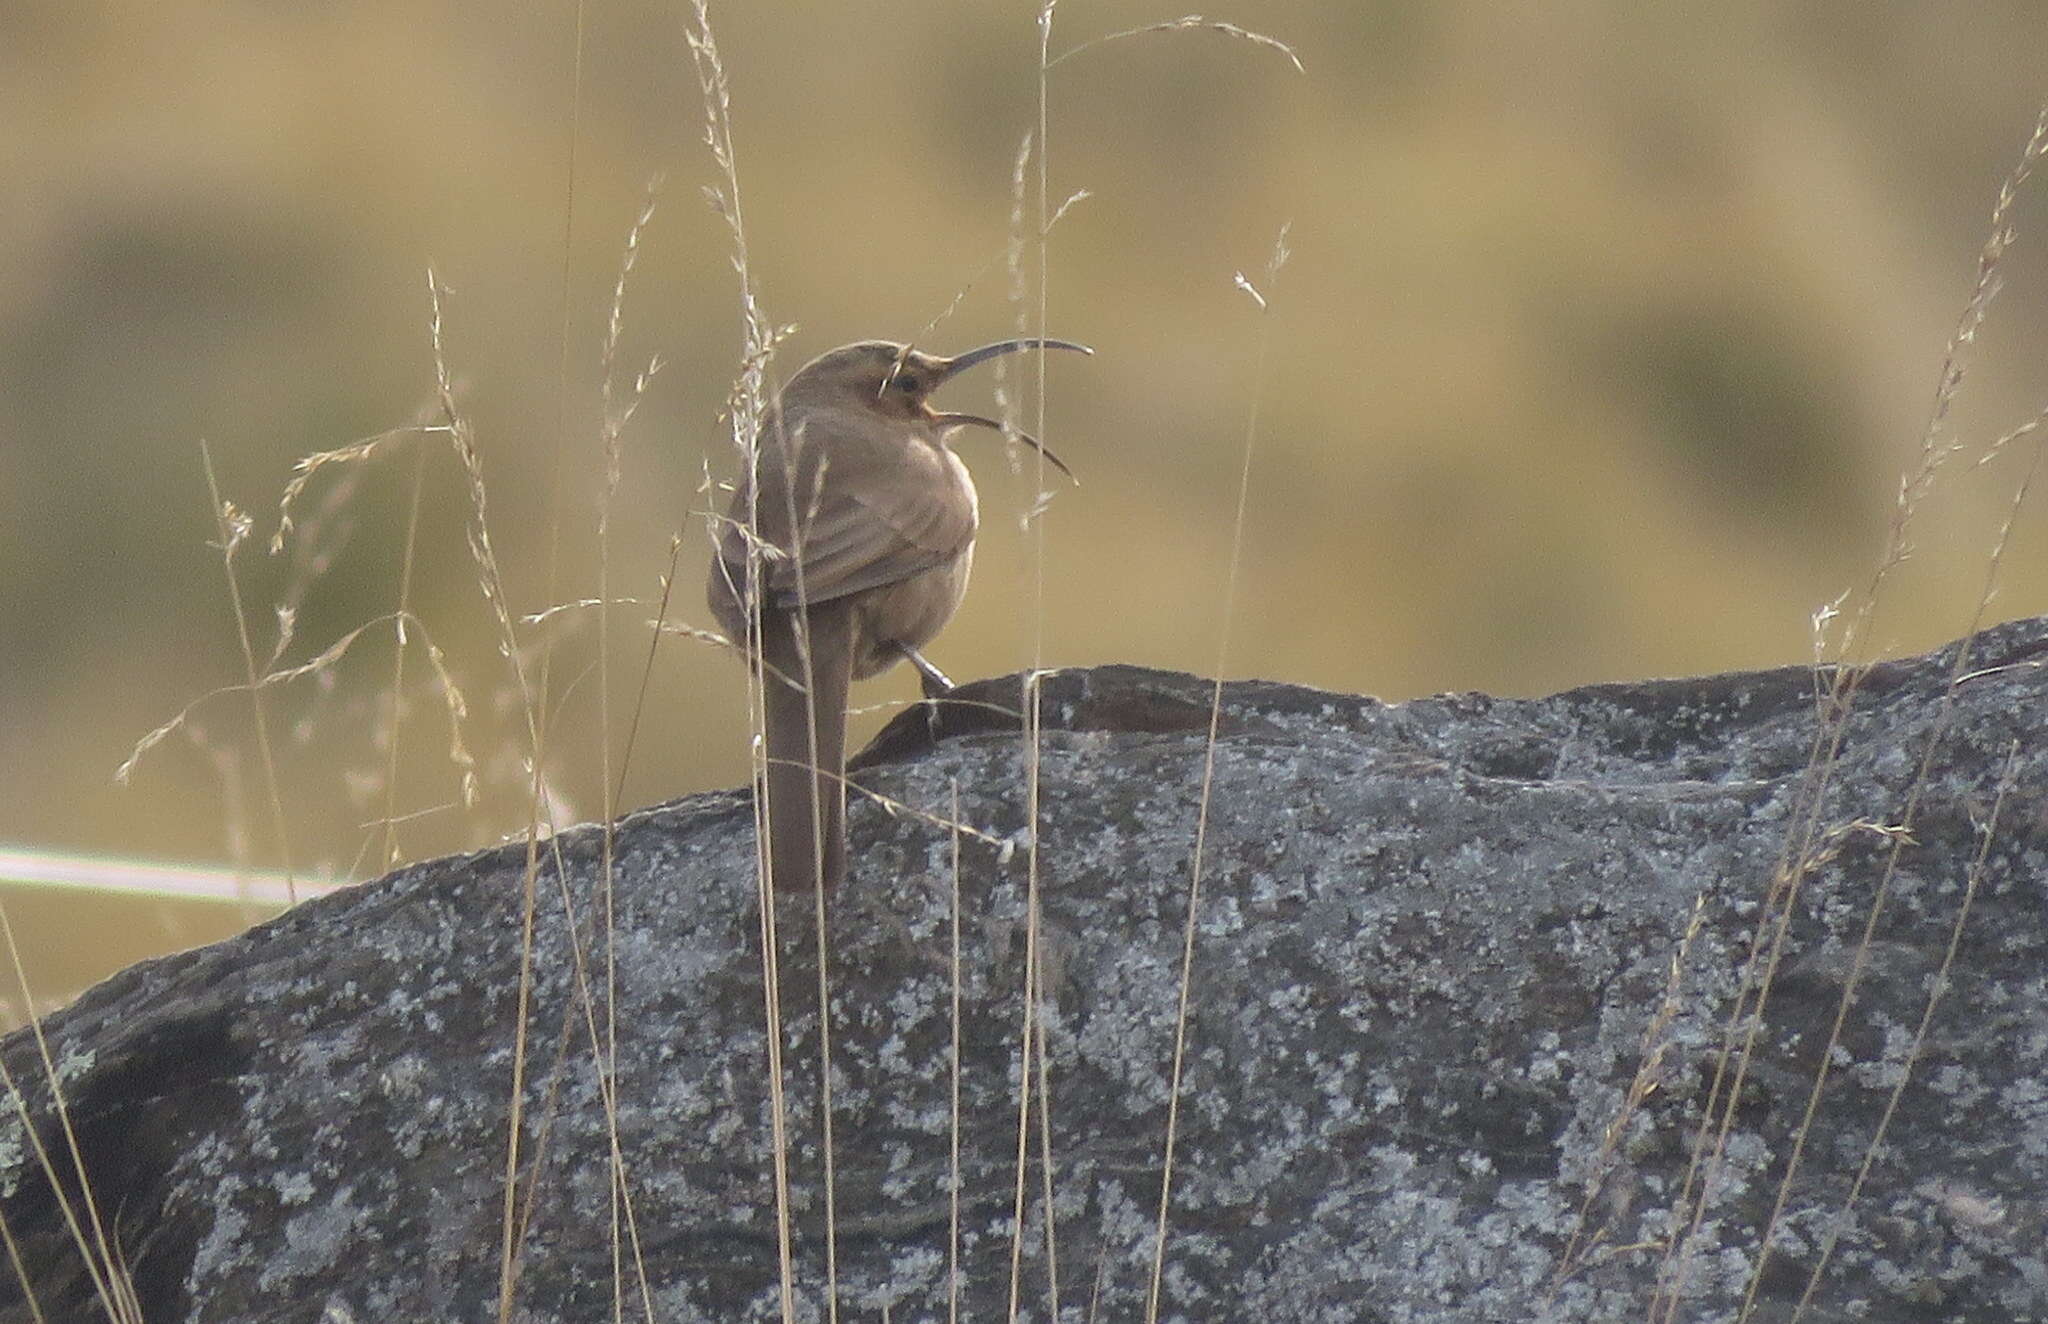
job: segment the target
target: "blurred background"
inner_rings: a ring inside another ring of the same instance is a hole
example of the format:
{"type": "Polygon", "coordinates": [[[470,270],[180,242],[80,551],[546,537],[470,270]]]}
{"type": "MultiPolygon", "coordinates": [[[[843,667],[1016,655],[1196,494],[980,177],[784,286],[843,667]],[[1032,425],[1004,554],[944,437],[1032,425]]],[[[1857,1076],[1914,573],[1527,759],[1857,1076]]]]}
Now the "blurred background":
{"type": "MultiPolygon", "coordinates": [[[[1813,657],[1815,609],[1870,581],[1901,472],[1914,466],[1947,342],[1972,287],[1993,201],[2040,108],[2048,33],[2027,3],[1651,6],[1612,0],[1508,8],[1476,0],[1265,0],[1210,12],[1289,42],[1303,61],[1208,30],[1155,34],[1089,48],[1049,73],[1051,196],[1088,190],[1051,239],[1048,329],[1099,351],[1050,361],[1046,436],[1084,479],[1051,498],[1040,542],[1020,526],[1037,490],[992,435],[966,439],[985,519],[973,592],[933,656],[956,677],[1113,661],[1212,671],[1247,410],[1261,408],[1228,671],[1398,699],[1452,689],[1530,696],[1584,683],[1798,663],[1813,657]],[[1259,273],[1286,223],[1293,260],[1270,284],[1259,273]],[[1231,282],[1240,268],[1265,286],[1267,318],[1231,282]]],[[[0,24],[0,656],[0,846],[340,878],[495,840],[525,825],[519,702],[464,537],[467,483],[445,437],[412,434],[312,477],[283,555],[266,551],[295,459],[431,416],[428,265],[444,283],[445,353],[482,452],[492,538],[515,612],[596,594],[604,330],[627,235],[654,176],[666,176],[627,291],[616,377],[662,360],[625,432],[609,559],[612,593],[657,599],[674,533],[683,537],[672,619],[703,627],[705,481],[734,471],[722,411],[741,345],[730,242],[699,188],[714,179],[681,5],[589,5],[578,99],[573,4],[10,1],[0,24]],[[264,693],[279,790],[274,810],[246,694],[207,698],[117,786],[112,773],[143,735],[245,670],[199,447],[208,442],[222,494],[254,522],[233,563],[259,663],[276,645],[278,604],[295,608],[288,667],[409,601],[463,694],[483,798],[463,808],[443,697],[417,637],[398,678],[389,623],[368,630],[334,667],[264,693]]],[[[761,1],[712,7],[730,87],[753,277],[769,319],[796,326],[773,372],[858,337],[912,338],[943,352],[1014,333],[1004,253],[1018,145],[1036,117],[1036,3],[761,1]]],[[[2048,398],[2048,200],[2023,193],[2017,239],[1948,431],[1971,447],[1921,508],[1913,559],[1887,587],[1868,642],[1879,652],[1920,651],[1966,629],[2025,453],[1971,469],[1974,452],[2048,398]]],[[[647,682],[623,799],[632,808],[745,780],[741,668],[701,642],[665,640],[647,674],[646,606],[612,614],[614,750],[647,682]]],[[[128,901],[23,884],[0,891],[43,1003],[140,954],[227,933],[263,909],[128,901]]],[[[523,633],[529,670],[550,657],[550,789],[568,819],[601,810],[596,616],[575,611],[523,633]]],[[[1179,14],[1175,4],[1070,2],[1056,10],[1052,50],[1179,14]]],[[[1993,616],[2048,610],[2042,519],[2026,517],[1993,616]]],[[[859,739],[916,692],[908,672],[857,689],[859,739]]],[[[947,407],[992,412],[993,372],[948,387],[947,407]]]]}

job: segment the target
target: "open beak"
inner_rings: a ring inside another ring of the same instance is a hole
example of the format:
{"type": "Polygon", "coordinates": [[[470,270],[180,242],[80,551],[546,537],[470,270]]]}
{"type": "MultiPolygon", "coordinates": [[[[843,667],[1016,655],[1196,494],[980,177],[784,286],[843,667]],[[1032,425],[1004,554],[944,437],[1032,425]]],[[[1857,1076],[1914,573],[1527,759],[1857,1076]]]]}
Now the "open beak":
{"type": "MultiPolygon", "coordinates": [[[[1062,349],[1087,354],[1095,352],[1089,347],[1078,343],[1058,339],[1030,337],[999,341],[970,350],[948,359],[939,360],[933,388],[961,372],[995,357],[1028,349],[1062,349]]],[[[1016,438],[1035,450],[1070,480],[1078,484],[1078,479],[1059,457],[1030,435],[986,417],[971,414],[928,411],[930,419],[941,426],[971,425],[985,427],[1016,438]]]]}

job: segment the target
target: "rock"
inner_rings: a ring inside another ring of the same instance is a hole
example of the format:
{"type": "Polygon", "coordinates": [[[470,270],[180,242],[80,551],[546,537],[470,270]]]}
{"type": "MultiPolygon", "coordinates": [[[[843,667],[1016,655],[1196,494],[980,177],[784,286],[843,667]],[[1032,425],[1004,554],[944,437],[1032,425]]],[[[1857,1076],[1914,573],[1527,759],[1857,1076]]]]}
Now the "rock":
{"type": "MultiPolygon", "coordinates": [[[[1586,688],[1532,702],[1452,695],[1400,705],[1258,681],[1224,686],[1195,932],[1160,1318],[1197,1321],[1636,1321],[1733,1319],[1753,1284],[1755,1321],[1788,1320],[1827,1247],[1808,1320],[2048,1319],[2048,672],[2048,621],[2026,621],[1862,674],[1840,724],[1825,699],[1836,676],[1809,668],[1586,688]],[[1826,1089],[1803,1125],[1820,1063],[1826,1089]]],[[[44,1021],[49,1064],[27,1033],[0,1046],[26,1104],[0,1120],[0,1212],[45,1320],[102,1319],[88,1263],[122,1260],[145,1320],[498,1320],[516,1024],[526,1007],[513,1320],[608,1320],[617,1281],[627,1319],[730,1321],[780,1318],[775,1168],[750,796],[724,791],[632,814],[618,826],[609,976],[599,829],[566,830],[539,857],[530,988],[521,996],[524,845],[421,864],[300,907],[231,941],[133,967],[44,1021]],[[616,1017],[616,1133],[631,1209],[616,1242],[599,1040],[616,1017]],[[52,1066],[69,1122],[50,1107],[52,1066]]],[[[1115,666],[1045,676],[1037,778],[1039,928],[1027,924],[1029,764],[1017,730],[1018,676],[967,685],[937,713],[905,712],[856,765],[864,796],[851,809],[855,866],[828,914],[836,1274],[842,1318],[946,1319],[952,1150],[952,787],[975,834],[960,837],[959,1291],[963,1319],[992,1319],[1028,1320],[1064,1319],[1140,1320],[1149,1289],[1211,686],[1200,678],[1115,666]],[[1019,1129],[1018,1078],[1028,951],[1038,950],[1051,1111],[1019,1129]]],[[[821,1154],[817,941],[811,898],[793,896],[776,912],[796,1318],[824,1318],[827,1190],[821,1154]]],[[[30,1319],[16,1273],[0,1273],[0,1320],[30,1319]]]]}

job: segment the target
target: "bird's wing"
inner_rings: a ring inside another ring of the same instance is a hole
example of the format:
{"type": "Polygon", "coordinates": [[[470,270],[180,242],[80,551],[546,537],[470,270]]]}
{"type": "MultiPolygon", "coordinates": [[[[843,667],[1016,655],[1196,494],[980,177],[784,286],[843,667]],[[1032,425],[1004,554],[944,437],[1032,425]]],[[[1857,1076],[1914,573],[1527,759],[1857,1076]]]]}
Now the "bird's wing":
{"type": "MultiPolygon", "coordinates": [[[[791,425],[796,460],[793,484],[782,448],[771,441],[760,449],[756,518],[762,539],[791,554],[765,561],[760,574],[772,602],[779,607],[818,603],[903,580],[956,559],[972,542],[976,524],[975,500],[945,452],[917,441],[905,441],[897,430],[834,412],[817,411],[791,425]]],[[[747,541],[735,526],[721,540],[721,555],[738,583],[743,577],[747,541]]],[[[744,488],[734,506],[734,523],[745,520],[744,488]]]]}

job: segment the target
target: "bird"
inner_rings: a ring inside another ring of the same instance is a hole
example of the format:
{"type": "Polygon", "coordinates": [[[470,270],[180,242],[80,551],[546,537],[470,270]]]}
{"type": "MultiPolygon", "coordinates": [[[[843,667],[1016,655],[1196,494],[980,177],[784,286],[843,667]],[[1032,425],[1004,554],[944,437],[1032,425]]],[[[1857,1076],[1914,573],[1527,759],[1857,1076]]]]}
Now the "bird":
{"type": "Polygon", "coordinates": [[[1065,463],[1034,439],[980,415],[937,411],[928,402],[938,387],[974,365],[1029,348],[1094,352],[1076,342],[1036,337],[998,341],[947,358],[885,340],[860,341],[826,352],[797,370],[766,410],[725,518],[719,521],[707,588],[708,606],[729,641],[762,666],[767,864],[775,889],[835,889],[845,875],[844,788],[846,706],[851,680],[872,678],[904,660],[917,668],[927,700],[951,690],[951,681],[920,652],[952,617],[965,596],[978,522],[977,490],[949,440],[964,427],[992,428],[1020,438],[1072,479],[1065,463]]]}

